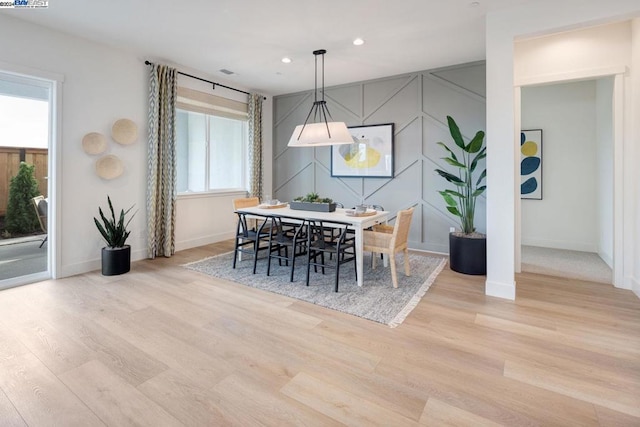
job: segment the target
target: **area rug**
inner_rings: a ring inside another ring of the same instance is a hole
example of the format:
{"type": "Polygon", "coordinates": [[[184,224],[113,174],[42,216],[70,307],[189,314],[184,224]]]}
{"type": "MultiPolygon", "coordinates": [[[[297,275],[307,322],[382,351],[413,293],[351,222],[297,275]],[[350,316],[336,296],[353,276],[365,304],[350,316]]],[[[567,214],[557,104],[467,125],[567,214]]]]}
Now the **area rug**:
{"type": "Polygon", "coordinates": [[[334,269],[326,269],[326,274],[315,273],[312,268],[309,287],[305,285],[306,265],[301,257],[297,262],[293,283],[289,281],[290,268],[284,265],[279,266],[277,262],[272,261],[270,277],[266,275],[267,263],[266,259],[259,259],[256,274],[252,274],[253,262],[250,256],[238,262],[236,269],[232,268],[233,252],[186,264],[183,267],[212,276],[248,286],[276,293],[395,327],[400,325],[417,304],[446,264],[446,259],[442,258],[410,254],[411,276],[405,277],[402,255],[398,257],[398,288],[393,288],[390,268],[384,268],[381,261],[375,271],[371,267],[370,253],[364,256],[364,283],[362,287],[357,287],[353,265],[349,263],[342,265],[340,272],[339,293],[334,292],[334,269]]]}

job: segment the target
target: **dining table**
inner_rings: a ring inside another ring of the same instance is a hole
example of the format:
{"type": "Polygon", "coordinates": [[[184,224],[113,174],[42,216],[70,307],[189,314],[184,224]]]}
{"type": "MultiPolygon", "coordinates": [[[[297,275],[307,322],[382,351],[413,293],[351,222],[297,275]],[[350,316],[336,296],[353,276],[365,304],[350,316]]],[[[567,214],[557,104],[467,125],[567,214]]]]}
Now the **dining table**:
{"type": "MultiPolygon", "coordinates": [[[[262,205],[237,209],[237,212],[264,217],[269,216],[281,216],[293,219],[323,221],[334,221],[347,223],[349,228],[354,230],[355,238],[356,264],[357,274],[357,285],[361,287],[363,285],[364,269],[363,254],[364,256],[363,243],[364,230],[378,224],[387,222],[390,214],[390,211],[375,211],[370,209],[366,212],[362,214],[348,214],[348,212],[353,213],[353,210],[340,208],[336,208],[334,212],[327,212],[304,210],[292,209],[286,204],[276,206],[266,205],[262,205]]],[[[384,260],[386,265],[387,260],[386,256],[384,260]]]]}

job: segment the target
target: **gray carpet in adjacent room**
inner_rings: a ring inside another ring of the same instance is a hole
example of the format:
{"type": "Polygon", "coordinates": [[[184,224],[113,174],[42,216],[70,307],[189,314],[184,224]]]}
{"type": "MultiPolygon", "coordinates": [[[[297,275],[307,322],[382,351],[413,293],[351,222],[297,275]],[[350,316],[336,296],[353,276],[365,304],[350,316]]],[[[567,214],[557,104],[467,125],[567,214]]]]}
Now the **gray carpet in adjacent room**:
{"type": "Polygon", "coordinates": [[[324,276],[311,270],[310,283],[308,288],[305,283],[306,267],[303,257],[298,258],[295,273],[294,282],[289,282],[289,267],[278,265],[277,260],[272,262],[271,276],[266,275],[267,264],[266,259],[259,259],[256,275],[252,274],[253,260],[249,258],[237,263],[237,269],[232,268],[233,252],[183,265],[186,268],[248,286],[284,295],[388,325],[392,327],[398,326],[417,304],[447,262],[445,258],[433,257],[410,254],[411,277],[404,276],[404,261],[402,255],[398,255],[398,288],[393,288],[391,277],[390,268],[384,268],[381,261],[376,269],[372,271],[370,255],[365,255],[364,264],[364,283],[361,288],[356,285],[353,263],[348,263],[341,266],[339,292],[334,292],[334,269],[327,269],[324,276]]]}
{"type": "Polygon", "coordinates": [[[522,246],[522,271],[541,274],[611,284],[612,282],[612,269],[595,253],[529,246],[522,246]]]}

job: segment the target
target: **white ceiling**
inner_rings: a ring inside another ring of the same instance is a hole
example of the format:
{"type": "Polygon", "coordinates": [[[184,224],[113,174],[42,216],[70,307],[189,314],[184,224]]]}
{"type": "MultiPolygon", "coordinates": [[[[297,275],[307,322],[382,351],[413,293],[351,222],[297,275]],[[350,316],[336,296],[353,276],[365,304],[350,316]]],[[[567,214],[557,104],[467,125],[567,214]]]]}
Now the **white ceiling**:
{"type": "Polygon", "coordinates": [[[2,10],[7,14],[48,27],[132,51],[141,58],[177,64],[231,84],[273,95],[296,92],[313,88],[314,62],[313,49],[328,49],[325,58],[326,86],[330,86],[485,59],[485,16],[487,12],[520,6],[537,0],[481,0],[474,7],[471,0],[302,0],[102,0],[51,0],[47,9],[2,10]],[[351,42],[358,36],[367,42],[357,48],[351,42]],[[285,55],[294,60],[290,65],[280,62],[285,55]],[[228,77],[219,69],[227,69],[236,73],[228,77]]]}

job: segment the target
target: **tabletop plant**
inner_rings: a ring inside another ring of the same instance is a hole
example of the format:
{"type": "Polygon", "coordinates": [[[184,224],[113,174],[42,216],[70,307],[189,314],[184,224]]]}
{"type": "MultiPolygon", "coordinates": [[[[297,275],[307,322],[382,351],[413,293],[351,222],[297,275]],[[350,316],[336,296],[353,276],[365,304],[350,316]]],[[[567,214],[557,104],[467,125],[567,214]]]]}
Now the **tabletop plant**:
{"type": "Polygon", "coordinates": [[[311,192],[304,196],[299,196],[293,199],[293,201],[303,202],[316,203],[333,203],[333,200],[329,198],[320,198],[320,197],[317,193],[313,192],[311,192]]]}
{"type": "Polygon", "coordinates": [[[442,142],[437,143],[447,151],[448,157],[441,158],[452,166],[458,169],[458,175],[436,168],[437,173],[450,183],[455,185],[456,189],[447,189],[439,192],[447,204],[447,211],[460,218],[461,232],[466,235],[475,233],[474,217],[477,197],[481,195],[486,189],[486,185],[482,184],[486,177],[486,167],[476,179],[474,175],[480,161],[486,157],[486,147],[483,147],[485,133],[479,130],[467,145],[465,143],[458,126],[452,117],[447,116],[448,125],[451,136],[457,148],[451,147],[459,152],[457,156],[451,148],[442,142]]]}

